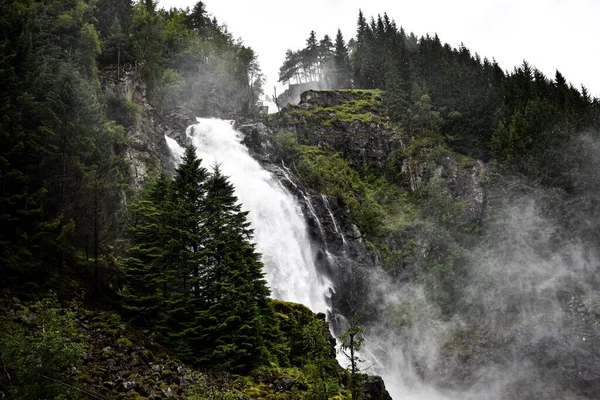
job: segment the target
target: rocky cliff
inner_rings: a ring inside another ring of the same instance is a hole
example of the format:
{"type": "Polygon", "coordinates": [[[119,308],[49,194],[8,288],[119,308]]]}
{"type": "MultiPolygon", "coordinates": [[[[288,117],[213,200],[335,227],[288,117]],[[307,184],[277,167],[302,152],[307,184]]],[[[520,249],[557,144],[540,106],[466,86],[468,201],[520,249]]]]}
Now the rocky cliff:
{"type": "MultiPolygon", "coordinates": [[[[380,365],[391,379],[433,386],[455,398],[596,398],[600,392],[600,380],[596,373],[600,358],[595,344],[600,334],[596,295],[589,282],[594,282],[593,252],[580,249],[589,239],[572,239],[572,225],[551,209],[564,209],[566,202],[581,204],[573,195],[544,190],[496,164],[473,159],[449,150],[442,135],[421,134],[386,119],[380,91],[307,91],[297,106],[291,105],[262,123],[238,122],[248,148],[300,201],[317,253],[320,270],[332,279],[335,288],[332,296],[334,328],[339,331],[345,327],[344,317],[357,313],[371,334],[371,350],[376,357],[396,361],[380,365]]],[[[193,120],[189,112],[180,110],[155,118],[151,138],[141,124],[132,132],[140,138],[134,157],[143,165],[159,165],[156,160],[166,161],[163,147],[143,143],[159,143],[165,134],[177,138],[193,120]]],[[[586,220],[595,220],[591,213],[586,220]]]]}
{"type": "Polygon", "coordinates": [[[598,296],[588,282],[596,282],[595,248],[587,227],[581,236],[573,230],[572,218],[587,218],[594,227],[596,217],[569,211],[569,219],[552,210],[564,209],[565,204],[580,204],[578,198],[589,198],[589,193],[566,193],[546,189],[495,164],[473,159],[449,150],[442,135],[417,133],[405,125],[394,124],[385,117],[380,91],[306,91],[297,106],[291,105],[268,121],[267,126],[246,126],[247,144],[300,200],[319,251],[320,267],[336,284],[332,299],[335,312],[347,316],[357,312],[372,335],[374,354],[385,361],[386,379],[431,385],[453,398],[597,398],[600,388],[600,380],[595,372],[600,364],[600,354],[593,346],[600,334],[600,315],[595,313],[598,296]]]}
{"type": "Polygon", "coordinates": [[[437,212],[446,211],[463,225],[475,226],[482,217],[485,199],[486,164],[445,150],[418,145],[424,138],[407,136],[398,125],[391,124],[385,116],[379,91],[354,90],[350,91],[307,91],[302,94],[299,106],[291,106],[269,121],[270,127],[251,125],[241,127],[247,138],[246,143],[300,200],[312,230],[312,235],[319,248],[319,256],[322,268],[334,281],[337,289],[333,297],[334,307],[346,315],[359,310],[366,320],[375,318],[374,307],[366,300],[376,296],[372,289],[377,275],[372,271],[383,271],[395,280],[407,279],[417,273],[414,269],[435,246],[409,200],[404,201],[408,194],[417,192],[431,195],[439,202],[437,212]],[[352,210],[343,193],[328,191],[328,187],[315,187],[310,173],[327,174],[332,171],[306,171],[306,163],[312,160],[290,155],[278,143],[281,137],[291,133],[301,152],[309,153],[313,149],[322,149],[325,158],[338,154],[346,163],[350,170],[372,175],[352,185],[349,190],[361,185],[380,187],[359,190],[351,196],[373,197],[372,201],[358,202],[357,210],[352,210]],[[362,232],[356,224],[361,209],[372,206],[375,213],[373,233],[362,232]],[[374,176],[384,177],[384,181],[368,182],[374,176]],[[397,226],[396,218],[405,220],[402,226],[397,226]],[[399,202],[394,200],[393,195],[403,199],[399,202]]]}

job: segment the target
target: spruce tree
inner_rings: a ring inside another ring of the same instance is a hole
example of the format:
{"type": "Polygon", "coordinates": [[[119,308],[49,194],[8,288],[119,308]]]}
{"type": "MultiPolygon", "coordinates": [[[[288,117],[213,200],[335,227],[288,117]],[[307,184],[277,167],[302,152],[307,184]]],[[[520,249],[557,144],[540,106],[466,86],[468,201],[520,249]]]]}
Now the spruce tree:
{"type": "Polygon", "coordinates": [[[166,276],[169,258],[166,247],[166,243],[171,234],[168,202],[169,198],[170,183],[165,175],[161,175],[158,179],[145,186],[137,199],[131,206],[131,221],[129,232],[131,244],[128,249],[127,256],[124,260],[124,269],[125,287],[121,294],[123,302],[123,307],[135,323],[145,326],[153,326],[158,318],[168,294],[166,276]]]}
{"type": "Polygon", "coordinates": [[[194,312],[205,307],[202,301],[202,296],[206,286],[203,282],[207,273],[207,253],[205,247],[206,236],[204,227],[206,218],[205,205],[205,186],[209,171],[201,165],[201,160],[197,157],[195,148],[191,146],[186,149],[182,162],[176,171],[176,176],[171,184],[172,188],[170,203],[172,205],[171,220],[172,233],[166,244],[169,260],[169,266],[166,277],[169,294],[161,323],[168,335],[168,341],[181,355],[188,358],[194,356],[185,332],[193,318],[194,312]]]}
{"type": "Polygon", "coordinates": [[[341,89],[351,87],[350,72],[350,62],[348,50],[341,31],[342,30],[338,29],[335,41],[334,50],[335,83],[335,87],[341,89]]]}
{"type": "Polygon", "coordinates": [[[306,41],[306,47],[302,50],[303,56],[303,61],[307,68],[309,77],[311,81],[318,80],[318,72],[319,64],[318,66],[319,56],[319,48],[316,36],[316,32],[314,30],[310,32],[309,36],[306,41]]]}
{"type": "Polygon", "coordinates": [[[213,166],[213,172],[207,182],[206,209],[207,248],[210,254],[207,270],[210,282],[206,295],[207,308],[196,313],[197,320],[191,333],[198,335],[191,340],[200,362],[218,367],[236,370],[248,370],[266,361],[267,353],[264,339],[272,334],[271,329],[266,323],[272,323],[273,313],[266,300],[269,293],[262,271],[262,264],[251,240],[252,234],[247,217],[247,212],[242,211],[235,195],[233,186],[221,172],[219,166],[213,166]]]}

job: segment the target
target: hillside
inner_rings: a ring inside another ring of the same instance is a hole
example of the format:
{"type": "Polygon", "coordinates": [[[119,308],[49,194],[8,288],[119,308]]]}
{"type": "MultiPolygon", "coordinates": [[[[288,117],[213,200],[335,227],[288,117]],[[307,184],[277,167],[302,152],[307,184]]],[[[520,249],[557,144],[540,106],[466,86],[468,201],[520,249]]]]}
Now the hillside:
{"type": "Polygon", "coordinates": [[[300,95],[275,114],[265,116],[262,101],[264,80],[256,54],[199,2],[187,9],[161,9],[154,0],[44,1],[13,0],[2,3],[0,17],[0,252],[0,397],[26,399],[56,398],[199,399],[385,399],[406,397],[443,399],[600,398],[598,263],[600,223],[597,203],[600,103],[585,88],[575,89],[559,71],[551,80],[526,62],[509,72],[463,47],[454,50],[437,37],[409,35],[385,14],[369,21],[360,11],[355,38],[318,39],[312,30],[305,48],[287,52],[279,77],[300,95]],[[299,90],[310,86],[332,90],[299,90]]]}

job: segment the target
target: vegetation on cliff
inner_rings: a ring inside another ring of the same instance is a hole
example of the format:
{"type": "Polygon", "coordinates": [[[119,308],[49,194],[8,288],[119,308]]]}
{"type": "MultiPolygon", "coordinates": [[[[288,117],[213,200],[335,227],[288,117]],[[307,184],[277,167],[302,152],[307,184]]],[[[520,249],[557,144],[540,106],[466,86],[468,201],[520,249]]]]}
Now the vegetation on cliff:
{"type": "Polygon", "coordinates": [[[185,397],[196,398],[247,397],[296,398],[318,393],[325,378],[329,393],[346,398],[340,382],[344,374],[335,361],[324,320],[303,309],[303,323],[295,323],[294,305],[272,304],[248,224],[229,183],[217,166],[209,173],[190,149],[174,180],[161,176],[134,195],[127,183],[131,181],[126,155],[133,128],[139,118],[160,115],[182,106],[199,115],[209,115],[225,97],[232,111],[249,116],[258,112],[262,78],[254,52],[238,41],[198,2],[192,10],[159,10],[155,1],[105,0],[86,2],[78,0],[39,2],[16,0],[3,3],[0,18],[0,77],[2,81],[0,135],[0,260],[2,299],[0,322],[0,395],[15,398],[122,398],[185,397]],[[296,359],[290,349],[305,352],[309,345],[318,362],[314,368],[310,358],[296,359]],[[288,336],[290,324],[301,330],[288,336]],[[47,298],[48,289],[58,293],[47,298]]]}
{"type": "Polygon", "coordinates": [[[304,398],[322,398],[323,378],[328,382],[328,394],[339,399],[350,398],[351,394],[339,383],[349,381],[348,373],[337,365],[333,344],[324,315],[316,315],[304,306],[273,300],[270,306],[275,310],[274,326],[281,332],[280,342],[281,356],[287,361],[280,366],[271,363],[240,375],[227,370],[216,370],[190,366],[174,356],[170,346],[165,346],[160,334],[154,329],[133,327],[118,313],[90,307],[88,301],[68,300],[61,305],[54,293],[37,301],[22,301],[15,297],[2,297],[0,317],[0,351],[3,373],[0,377],[0,391],[9,398],[35,399],[48,398],[83,399],[93,398],[137,400],[159,398],[213,399],[266,398],[281,400],[304,398]]]}
{"type": "Polygon", "coordinates": [[[550,187],[569,191],[573,189],[564,171],[576,167],[565,165],[564,152],[581,132],[597,132],[600,128],[600,101],[590,96],[585,87],[576,90],[558,71],[553,81],[525,62],[511,72],[503,72],[496,62],[474,55],[463,45],[455,50],[435,36],[418,37],[407,33],[385,14],[369,20],[359,11],[356,36],[349,51],[353,90],[305,91],[299,105],[290,105],[269,121],[278,132],[275,137],[277,152],[311,188],[339,199],[371,247],[381,254],[384,266],[393,276],[418,277],[429,290],[429,296],[449,316],[459,300],[458,288],[465,277],[466,249],[476,240],[482,216],[483,196],[477,190],[486,183],[484,163],[492,159],[508,173],[519,173],[550,187]]]}
{"type": "MultiPolygon", "coordinates": [[[[132,142],[131,129],[142,116],[161,116],[181,106],[199,115],[215,115],[216,104],[229,103],[227,114],[258,116],[263,79],[254,51],[237,40],[199,1],[192,9],[161,10],[154,0],[44,1],[14,0],[3,2],[0,18],[0,142],[0,260],[2,299],[0,322],[0,395],[18,398],[150,398],[154,397],[223,398],[347,398],[362,395],[355,376],[337,366],[333,344],[323,315],[316,316],[303,306],[271,300],[245,214],[233,194],[234,189],[217,167],[207,171],[190,148],[173,179],[156,176],[134,196],[126,153],[132,142]],[[46,296],[49,288],[60,294],[46,296]]],[[[561,149],[571,144],[573,133],[600,129],[600,104],[584,88],[574,89],[558,71],[552,81],[525,62],[508,74],[493,61],[482,60],[463,46],[454,50],[436,37],[408,35],[385,15],[369,22],[359,13],[357,37],[347,44],[339,31],[334,44],[327,35],[319,42],[312,31],[305,49],[287,52],[280,81],[322,80],[339,92],[305,92],[302,102],[270,120],[280,131],[273,137],[278,154],[309,187],[336,200],[345,207],[370,249],[376,250],[392,283],[413,279],[421,284],[444,320],[465,304],[460,291],[466,280],[466,254],[481,225],[483,199],[478,190],[486,181],[482,161],[496,160],[508,171],[520,173],[553,189],[577,192],[568,172],[579,165],[562,157],[561,149]]],[[[370,319],[385,314],[387,326],[406,328],[430,310],[401,303],[371,310],[370,319]]],[[[593,210],[594,198],[586,198],[579,203],[593,210]]]]}
{"type": "MultiPolygon", "coordinates": [[[[462,154],[487,160],[492,156],[520,173],[553,182],[561,172],[556,170],[558,153],[552,149],[559,149],[571,139],[572,133],[596,130],[600,127],[600,104],[597,98],[592,97],[585,87],[575,89],[558,70],[552,80],[525,61],[511,72],[504,72],[494,60],[482,59],[463,45],[456,49],[442,43],[439,37],[426,35],[419,38],[412,33],[408,34],[384,13],[369,20],[359,11],[356,37],[349,51],[353,89],[380,89],[385,91],[382,97],[389,117],[411,133],[426,121],[435,126],[428,127],[441,133],[447,146],[462,154]],[[422,121],[417,105],[425,101],[429,103],[428,107],[434,111],[437,120],[422,121]]],[[[288,70],[286,59],[281,71],[288,70]]]]}

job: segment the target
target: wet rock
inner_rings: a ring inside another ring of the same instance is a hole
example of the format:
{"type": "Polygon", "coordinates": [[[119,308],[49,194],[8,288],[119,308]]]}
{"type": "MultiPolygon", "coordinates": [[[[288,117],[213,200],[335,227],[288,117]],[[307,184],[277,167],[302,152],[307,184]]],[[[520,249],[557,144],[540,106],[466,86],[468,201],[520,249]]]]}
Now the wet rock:
{"type": "Polygon", "coordinates": [[[304,82],[299,84],[290,84],[287,90],[285,91],[277,97],[277,103],[279,108],[283,108],[290,104],[298,104],[301,100],[301,94],[309,90],[321,89],[325,89],[324,83],[320,82],[304,82]]]}
{"type": "Polygon", "coordinates": [[[254,152],[258,155],[263,155],[269,152],[272,148],[271,143],[267,140],[268,136],[271,132],[262,122],[242,125],[237,128],[244,136],[242,143],[250,150],[254,152]]]}
{"type": "Polygon", "coordinates": [[[284,390],[288,391],[292,389],[296,383],[295,379],[288,378],[284,378],[278,381],[278,390],[284,390]]]}
{"type": "Polygon", "coordinates": [[[127,381],[123,383],[123,388],[127,391],[131,390],[135,390],[139,385],[136,383],[131,381],[127,381]]]}
{"type": "Polygon", "coordinates": [[[369,376],[365,385],[363,394],[365,399],[376,400],[393,400],[385,387],[383,379],[379,376],[369,376]]]}
{"type": "Polygon", "coordinates": [[[355,93],[348,91],[325,91],[307,90],[300,94],[300,104],[307,104],[318,107],[331,107],[343,104],[354,100],[356,96],[355,93]]]}

